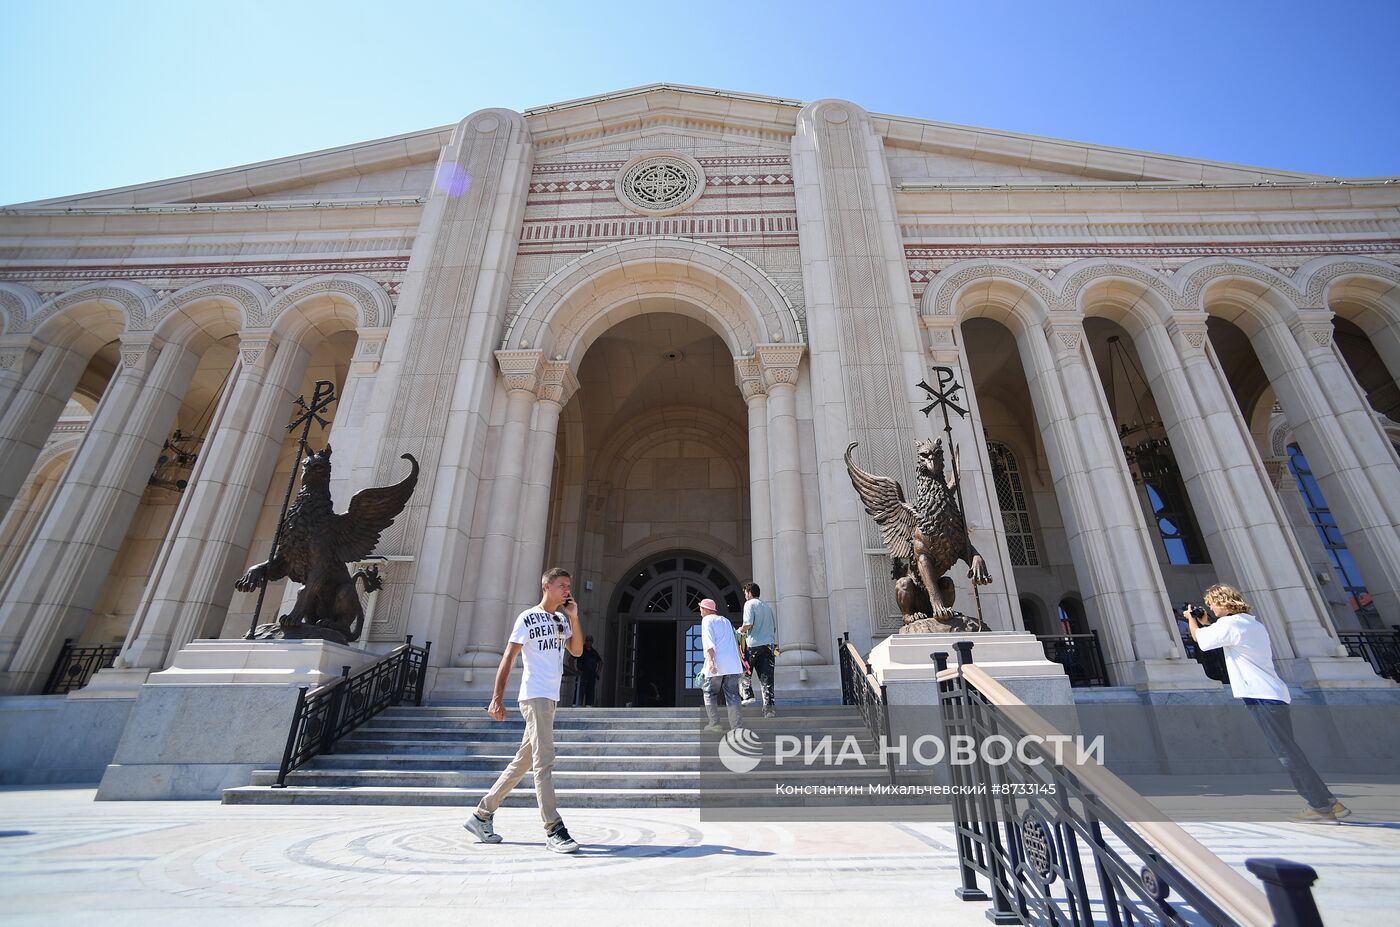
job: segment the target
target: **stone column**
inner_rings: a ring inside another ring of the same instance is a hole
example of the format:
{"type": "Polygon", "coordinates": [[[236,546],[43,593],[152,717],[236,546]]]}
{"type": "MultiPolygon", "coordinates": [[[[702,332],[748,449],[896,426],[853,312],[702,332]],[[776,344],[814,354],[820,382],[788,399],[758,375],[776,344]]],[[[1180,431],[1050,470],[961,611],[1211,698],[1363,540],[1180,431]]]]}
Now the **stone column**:
{"type": "Polygon", "coordinates": [[[519,550],[515,575],[510,592],[511,606],[506,613],[515,613],[538,602],[538,582],[545,569],[549,508],[553,493],[552,481],[555,449],[562,410],[579,386],[578,379],[566,361],[551,361],[542,365],[524,478],[523,497],[517,529],[519,538],[519,550]]]}
{"type": "Polygon", "coordinates": [[[90,359],[82,351],[56,344],[49,344],[42,349],[22,383],[14,391],[0,421],[0,518],[9,509],[78,383],[90,359]]]}
{"type": "Polygon", "coordinates": [[[1177,314],[1164,326],[1145,327],[1134,339],[1206,545],[1219,578],[1240,588],[1270,631],[1276,658],[1288,679],[1305,684],[1365,683],[1376,677],[1364,663],[1339,658],[1339,643],[1327,628],[1326,607],[1308,575],[1308,569],[1208,338],[1205,314],[1177,314]]]}
{"type": "MultiPolygon", "coordinates": [[[[967,578],[965,565],[956,563],[949,574],[956,586],[956,608],[971,615],[980,606],[981,616],[993,631],[1036,631],[1023,626],[1014,572],[992,468],[978,400],[962,343],[959,324],[953,316],[923,316],[922,323],[927,338],[930,358],[935,365],[951,368],[963,389],[958,403],[970,411],[966,418],[950,413],[953,440],[960,453],[962,497],[970,539],[987,564],[993,583],[975,589],[967,578]]],[[[941,412],[934,409],[925,426],[930,439],[945,437],[941,412]]],[[[938,378],[931,370],[926,382],[936,387],[938,378]]],[[[947,467],[952,467],[952,451],[948,450],[947,467]]]]}
{"type": "Polygon", "coordinates": [[[11,400],[22,385],[39,353],[29,335],[17,335],[15,336],[0,336],[0,416],[6,411],[11,400]]]}
{"type": "Polygon", "coordinates": [[[1400,470],[1397,455],[1333,341],[1332,312],[1324,309],[1300,309],[1289,325],[1273,324],[1251,340],[1276,392],[1287,421],[1294,430],[1378,609],[1385,615],[1400,615],[1400,470]]]}
{"type": "Polygon", "coordinates": [[[403,478],[405,452],[412,453],[422,465],[419,483],[404,511],[381,537],[378,552],[396,561],[376,599],[375,620],[411,632],[417,641],[434,641],[428,688],[438,686],[438,669],[463,650],[457,636],[464,568],[468,564],[473,528],[490,502],[481,490],[492,404],[498,386],[493,351],[499,346],[532,170],[533,152],[529,126],[520,114],[494,108],[475,112],[457,125],[444,147],[438,139],[426,141],[419,150],[441,150],[374,383],[363,415],[356,414],[360,435],[352,472],[353,486],[385,485],[403,478]]]}
{"type": "Polygon", "coordinates": [[[803,665],[821,664],[823,660],[816,643],[813,623],[811,577],[805,520],[805,507],[800,466],[796,412],[796,385],[805,348],[801,345],[765,344],[756,347],[767,393],[767,424],[769,473],[773,535],[773,562],[775,590],[771,600],[776,606],[779,642],[785,663],[803,665]]]}
{"type": "Polygon", "coordinates": [[[762,590],[774,589],[774,544],[769,473],[770,469],[768,441],[768,404],[761,363],[756,356],[736,358],[736,381],[747,404],[750,489],[750,528],[752,551],[752,577],[762,590]]]}
{"type": "Polygon", "coordinates": [[[1145,689],[1197,688],[1212,686],[1196,662],[1186,659],[1150,537],[1138,505],[1128,469],[1079,318],[1022,329],[1016,337],[1050,466],[1084,604],[1098,616],[1107,660],[1114,683],[1145,689]]]}
{"type": "Polygon", "coordinates": [[[531,419],[536,403],[536,393],[543,356],[540,350],[494,352],[507,394],[506,418],[499,432],[494,475],[487,493],[490,505],[481,546],[475,585],[464,590],[459,624],[468,626],[468,643],[463,657],[468,667],[494,667],[502,656],[511,618],[510,607],[519,594],[511,588],[520,532],[521,502],[527,459],[531,419]]]}
{"type": "Polygon", "coordinates": [[[160,345],[152,336],[123,338],[121,368],[104,396],[86,438],[65,475],[52,506],[0,600],[0,659],[8,660],[7,691],[27,692],[40,685],[64,637],[78,637],[102,588],[200,358],[182,345],[160,345]]]}
{"type": "Polygon", "coordinates": [[[306,350],[295,344],[278,347],[265,338],[245,338],[221,414],[206,441],[188,489],[155,562],[143,599],[129,632],[117,666],[142,671],[140,675],[164,668],[179,649],[194,639],[218,635],[234,591],[232,585],[247,560],[255,525],[270,483],[279,450],[287,434],[284,427],[309,357],[306,350]]]}

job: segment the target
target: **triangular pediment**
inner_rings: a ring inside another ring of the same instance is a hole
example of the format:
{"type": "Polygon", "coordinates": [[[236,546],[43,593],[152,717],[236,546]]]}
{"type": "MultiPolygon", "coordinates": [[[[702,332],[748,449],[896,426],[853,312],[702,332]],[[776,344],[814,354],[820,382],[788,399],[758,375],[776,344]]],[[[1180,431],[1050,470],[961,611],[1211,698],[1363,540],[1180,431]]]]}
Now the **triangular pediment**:
{"type": "Polygon", "coordinates": [[[426,194],[431,172],[454,127],[446,126],[362,143],[160,181],[21,204],[17,207],[116,207],[166,204],[359,198],[426,194]]]}
{"type": "MultiPolygon", "coordinates": [[[[871,123],[884,140],[893,179],[903,187],[968,184],[1166,182],[1202,184],[1314,181],[1322,176],[1218,162],[873,113],[871,123]]],[[[662,148],[750,148],[767,153],[789,153],[803,103],[797,100],[669,84],[655,84],[524,110],[538,159],[546,163],[583,152],[616,153],[662,148]]],[[[432,169],[454,126],[443,126],[394,137],[174,179],[15,205],[22,207],[115,207],[183,203],[412,197],[428,193],[432,169]]]]}

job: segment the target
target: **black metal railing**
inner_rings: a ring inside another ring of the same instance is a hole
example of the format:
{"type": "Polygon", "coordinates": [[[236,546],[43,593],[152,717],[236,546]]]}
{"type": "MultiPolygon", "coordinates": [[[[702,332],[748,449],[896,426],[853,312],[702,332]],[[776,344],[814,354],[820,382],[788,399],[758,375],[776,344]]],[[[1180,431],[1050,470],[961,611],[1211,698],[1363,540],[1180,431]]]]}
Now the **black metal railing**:
{"type": "Polygon", "coordinates": [[[1188,657],[1195,660],[1202,666],[1206,676],[1223,684],[1229,684],[1229,677],[1223,649],[1203,650],[1191,638],[1188,632],[1181,634],[1181,639],[1188,657]]]}
{"type": "Polygon", "coordinates": [[[1391,630],[1367,630],[1344,632],[1339,632],[1339,637],[1350,656],[1363,658],[1367,660],[1378,675],[1400,682],[1400,625],[1394,625],[1391,630]]]}
{"type": "MultiPolygon", "coordinates": [[[[849,639],[849,631],[836,639],[842,687],[842,705],[856,706],[878,747],[883,748],[889,741],[890,725],[886,686],[878,683],[869,663],[859,653],[849,639]]],[[[891,784],[895,782],[895,769],[890,750],[881,750],[891,784]]]]}
{"type": "MultiPolygon", "coordinates": [[[[1059,762],[1043,740],[1050,726],[973,665],[971,640],[956,643],[957,667],[939,674],[941,710],[947,737],[970,737],[977,745],[1002,736],[1019,745],[996,764],[979,748],[967,763],[949,764],[960,881],[955,895],[965,901],[991,902],[987,917],[997,924],[1032,924],[1065,927],[1208,924],[1215,925],[1321,925],[1310,892],[1316,874],[1309,867],[1281,860],[1248,860],[1245,865],[1266,884],[1264,893],[1163,817],[1147,802],[1100,766],[1074,768],[1059,762]],[[1133,825],[1116,808],[1133,815],[1133,825]]],[[[938,653],[934,662],[946,668],[947,654],[938,653]]]]}
{"type": "Polygon", "coordinates": [[[409,634],[404,643],[372,665],[351,677],[349,665],[342,668],[342,676],[315,688],[301,686],[275,788],[285,787],[287,774],[316,756],[329,750],[338,740],[388,707],[410,701],[421,707],[431,642],[423,647],[415,647],[409,634]]]}
{"type": "Polygon", "coordinates": [[[1098,632],[1094,630],[1087,634],[1038,635],[1037,639],[1042,643],[1047,659],[1062,665],[1073,687],[1110,686],[1098,632]]]}
{"type": "Polygon", "coordinates": [[[87,645],[75,645],[70,637],[65,641],[45,684],[41,694],[65,694],[84,687],[99,670],[112,667],[123,646],[121,642],[87,645]]]}

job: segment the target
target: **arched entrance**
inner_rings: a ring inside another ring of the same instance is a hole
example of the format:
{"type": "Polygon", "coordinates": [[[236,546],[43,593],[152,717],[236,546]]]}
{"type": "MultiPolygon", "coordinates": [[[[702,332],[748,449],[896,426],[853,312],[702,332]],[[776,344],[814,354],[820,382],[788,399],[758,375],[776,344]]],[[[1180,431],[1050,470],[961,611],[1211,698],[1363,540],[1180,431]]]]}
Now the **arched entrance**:
{"type": "Polygon", "coordinates": [[[700,705],[703,697],[693,678],[705,658],[701,647],[699,601],[712,597],[728,617],[737,618],[742,608],[742,596],[733,573],[710,558],[687,550],[649,557],[618,580],[612,623],[617,640],[613,704],[652,707],[700,705]]]}

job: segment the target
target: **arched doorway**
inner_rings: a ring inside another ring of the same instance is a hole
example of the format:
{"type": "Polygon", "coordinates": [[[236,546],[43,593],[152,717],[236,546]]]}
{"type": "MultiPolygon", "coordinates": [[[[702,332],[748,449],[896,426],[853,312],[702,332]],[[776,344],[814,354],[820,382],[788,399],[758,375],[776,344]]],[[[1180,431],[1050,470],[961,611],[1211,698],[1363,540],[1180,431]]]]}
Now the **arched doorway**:
{"type": "Polygon", "coordinates": [[[732,620],[741,614],[742,595],[731,571],[707,557],[687,550],[650,557],[619,580],[616,602],[612,612],[619,646],[613,651],[619,655],[615,669],[614,704],[644,707],[697,706],[703,701],[700,691],[693,678],[705,659],[700,641],[699,601],[712,597],[732,620]]]}

